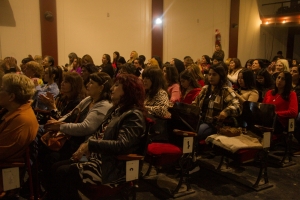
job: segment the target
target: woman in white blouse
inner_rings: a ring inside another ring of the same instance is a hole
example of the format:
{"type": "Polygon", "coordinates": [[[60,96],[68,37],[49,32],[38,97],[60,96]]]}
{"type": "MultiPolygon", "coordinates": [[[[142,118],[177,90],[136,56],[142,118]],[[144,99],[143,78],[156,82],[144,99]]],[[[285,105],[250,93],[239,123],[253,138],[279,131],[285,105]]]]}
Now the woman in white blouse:
{"type": "Polygon", "coordinates": [[[238,88],[237,87],[237,81],[239,72],[243,69],[242,68],[240,60],[237,58],[232,58],[230,61],[229,65],[229,69],[227,77],[232,84],[234,89],[238,88]]]}

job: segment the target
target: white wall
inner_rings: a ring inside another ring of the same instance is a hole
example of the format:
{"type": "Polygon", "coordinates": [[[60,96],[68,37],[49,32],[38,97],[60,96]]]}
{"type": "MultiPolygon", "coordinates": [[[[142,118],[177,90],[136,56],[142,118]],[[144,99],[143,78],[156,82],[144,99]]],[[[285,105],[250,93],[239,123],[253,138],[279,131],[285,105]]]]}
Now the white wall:
{"type": "Polygon", "coordinates": [[[41,40],[40,27],[39,4],[39,0],[0,0],[0,58],[4,58],[8,56],[12,56],[16,58],[19,64],[22,59],[28,56],[28,54],[35,55],[41,55],[41,40]]]}
{"type": "Polygon", "coordinates": [[[91,55],[96,65],[100,65],[101,64],[102,55],[106,53],[112,56],[114,51],[119,51],[121,55],[127,60],[129,57],[131,51],[134,50],[141,54],[145,55],[148,60],[151,54],[151,0],[116,0],[112,1],[102,0],[57,0],[57,12],[58,18],[57,22],[58,26],[58,49],[59,63],[64,64],[68,62],[68,55],[70,52],[74,52],[81,57],[85,54],[91,55]]]}
{"type": "MultiPolygon", "coordinates": [[[[101,58],[104,53],[112,55],[113,51],[119,51],[127,60],[131,51],[135,50],[140,54],[144,54],[148,59],[151,55],[151,0],[115,0],[111,1],[103,0],[57,0],[58,46],[59,59],[58,64],[62,65],[68,62],[68,54],[75,51],[80,57],[87,53],[92,56],[96,64],[101,64],[101,58]]],[[[228,55],[230,7],[230,0],[164,0],[164,16],[163,20],[164,32],[164,52],[163,62],[169,61],[174,57],[181,59],[188,54],[195,60],[205,54],[211,56],[214,50],[215,39],[214,34],[216,28],[220,30],[222,37],[222,46],[225,53],[225,59],[228,55]]],[[[41,55],[41,44],[39,10],[39,0],[0,0],[0,57],[13,56],[17,58],[18,62],[29,54],[36,55],[41,55]]],[[[286,38],[287,34],[285,30],[274,31],[270,28],[261,28],[257,0],[240,0],[240,8],[238,57],[243,64],[250,58],[264,58],[271,59],[279,49],[286,53],[286,38]]]]}
{"type": "Polygon", "coordinates": [[[258,8],[256,0],[240,0],[239,24],[239,28],[238,49],[238,53],[237,55],[241,62],[243,66],[247,60],[250,59],[259,58],[263,58],[263,45],[260,41],[260,27],[261,21],[259,17],[258,8]]]}
{"type": "Polygon", "coordinates": [[[211,57],[214,51],[215,37],[215,29],[219,29],[221,33],[221,40],[222,48],[225,53],[225,59],[228,55],[229,37],[230,5],[230,0],[176,0],[164,0],[164,11],[165,11],[163,20],[164,32],[164,55],[163,62],[169,61],[173,58],[177,58],[183,60],[184,56],[191,56],[195,61],[203,55],[208,55],[211,57]]]}

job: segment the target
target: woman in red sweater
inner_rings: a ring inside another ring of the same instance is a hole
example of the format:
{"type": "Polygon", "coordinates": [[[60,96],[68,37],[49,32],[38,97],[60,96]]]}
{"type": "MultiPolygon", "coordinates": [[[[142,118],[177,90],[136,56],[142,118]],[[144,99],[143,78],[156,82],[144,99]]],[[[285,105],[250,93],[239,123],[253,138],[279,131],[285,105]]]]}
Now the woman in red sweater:
{"type": "Polygon", "coordinates": [[[269,90],[266,94],[264,98],[263,103],[273,104],[276,106],[277,120],[280,123],[276,123],[274,132],[275,134],[279,134],[286,130],[288,125],[288,119],[292,118],[296,118],[298,113],[298,105],[296,93],[293,91],[291,91],[292,87],[292,77],[290,73],[288,72],[282,72],[277,76],[276,80],[276,84],[275,89],[271,90],[269,90]]]}
{"type": "Polygon", "coordinates": [[[184,70],[180,75],[180,80],[181,84],[180,89],[181,87],[181,95],[180,102],[188,104],[191,104],[195,99],[197,97],[201,90],[200,85],[199,86],[197,79],[196,81],[196,76],[192,71],[188,70],[184,70]]]}

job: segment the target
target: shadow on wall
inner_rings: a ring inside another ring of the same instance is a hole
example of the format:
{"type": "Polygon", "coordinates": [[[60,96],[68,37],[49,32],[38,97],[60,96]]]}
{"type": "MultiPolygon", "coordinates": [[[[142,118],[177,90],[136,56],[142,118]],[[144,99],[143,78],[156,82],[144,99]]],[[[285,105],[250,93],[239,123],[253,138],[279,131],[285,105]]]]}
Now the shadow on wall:
{"type": "Polygon", "coordinates": [[[0,0],[0,26],[16,27],[16,24],[13,13],[11,6],[9,2],[9,0],[0,0]]]}

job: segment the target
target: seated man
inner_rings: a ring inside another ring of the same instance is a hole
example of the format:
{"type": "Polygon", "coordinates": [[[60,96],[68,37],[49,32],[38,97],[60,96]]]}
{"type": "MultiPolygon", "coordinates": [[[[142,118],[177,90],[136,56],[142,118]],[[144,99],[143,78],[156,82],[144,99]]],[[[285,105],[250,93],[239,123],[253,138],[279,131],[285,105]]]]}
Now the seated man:
{"type": "MultiPolygon", "coordinates": [[[[24,75],[11,73],[3,76],[2,80],[2,84],[0,88],[0,107],[2,107],[2,110],[0,110],[0,163],[24,162],[24,156],[27,148],[29,144],[33,141],[36,136],[38,128],[38,123],[29,101],[32,97],[35,91],[35,87],[33,82],[29,78],[24,75]]],[[[2,173],[0,173],[0,196],[3,191],[2,180],[2,173]]]]}

